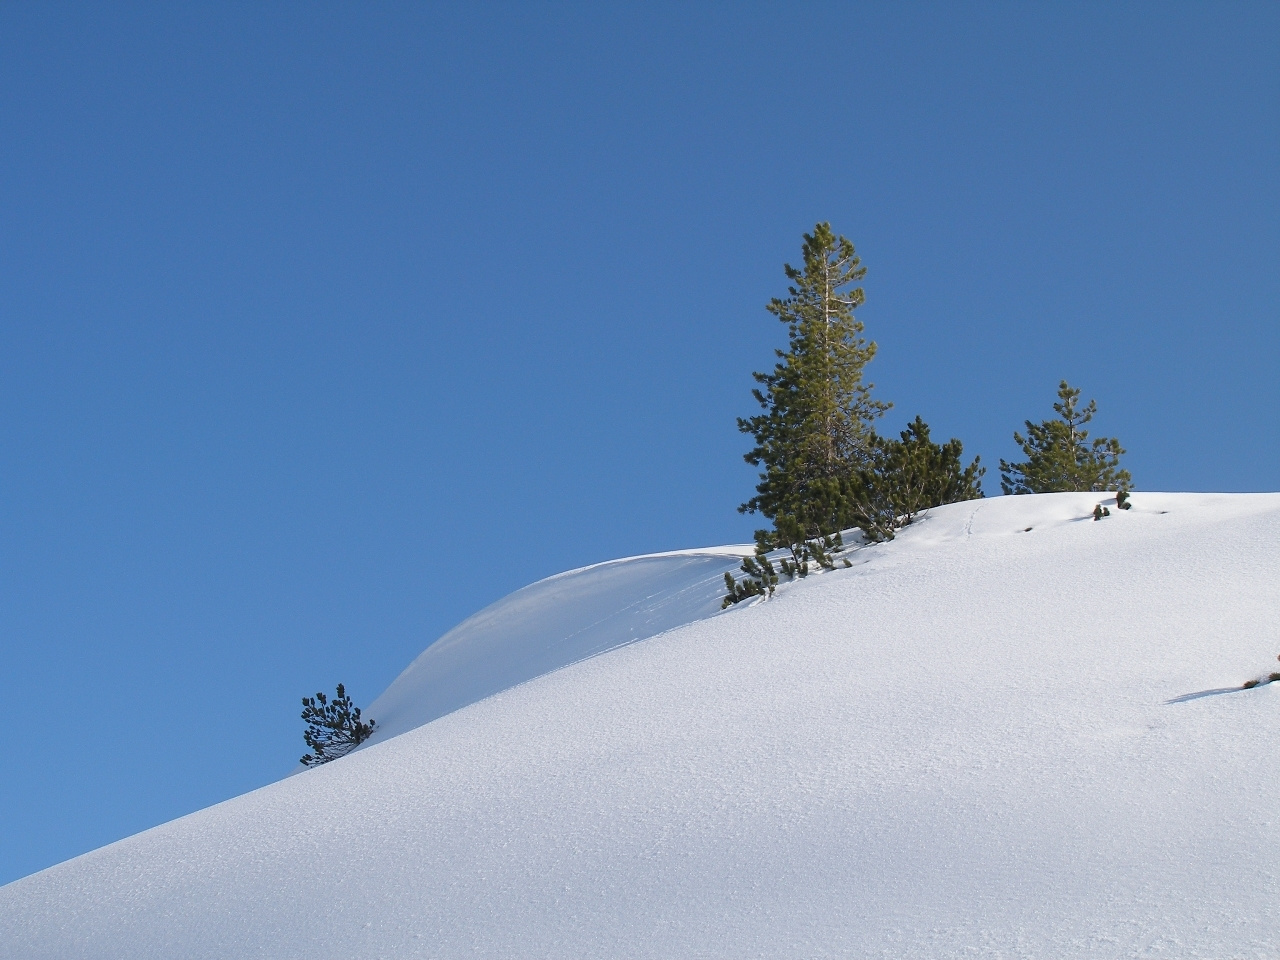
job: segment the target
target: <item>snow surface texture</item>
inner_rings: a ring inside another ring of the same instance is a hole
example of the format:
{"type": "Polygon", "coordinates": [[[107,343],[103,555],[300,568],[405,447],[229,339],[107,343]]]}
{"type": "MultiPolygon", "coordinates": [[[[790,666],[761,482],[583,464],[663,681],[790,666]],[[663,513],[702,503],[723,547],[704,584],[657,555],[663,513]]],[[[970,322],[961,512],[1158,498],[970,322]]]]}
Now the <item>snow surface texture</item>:
{"type": "Polygon", "coordinates": [[[724,572],[737,572],[742,558],[753,553],[753,547],[743,546],[651,555],[603,563],[557,575],[523,588],[467,619],[428,647],[365,712],[378,721],[371,743],[405,732],[486,697],[584,659],[716,614],[725,595],[724,572]]]}
{"type": "MultiPolygon", "coordinates": [[[[379,701],[404,732],[345,758],[149,831],[0,888],[0,956],[30,958],[629,958],[1276,957],[1280,940],[1280,682],[1241,691],[1241,683],[1280,668],[1280,495],[1135,494],[1133,510],[1093,522],[1094,494],[1000,498],[939,508],[890,543],[854,550],[854,566],[786,586],[771,601],[727,610],[550,672],[409,730],[449,706],[483,660],[420,658],[379,701]],[[437,697],[415,714],[411,689],[437,697]]],[[[652,606],[683,589],[677,567],[656,591],[648,579],[605,579],[568,601],[605,612],[652,606]]],[[[481,619],[460,645],[503,649],[521,619],[515,594],[487,634],[481,619]]],[[[530,654],[510,680],[631,639],[621,631],[563,655],[530,654]]],[[[710,577],[710,561],[688,565],[689,584],[710,577]]]]}

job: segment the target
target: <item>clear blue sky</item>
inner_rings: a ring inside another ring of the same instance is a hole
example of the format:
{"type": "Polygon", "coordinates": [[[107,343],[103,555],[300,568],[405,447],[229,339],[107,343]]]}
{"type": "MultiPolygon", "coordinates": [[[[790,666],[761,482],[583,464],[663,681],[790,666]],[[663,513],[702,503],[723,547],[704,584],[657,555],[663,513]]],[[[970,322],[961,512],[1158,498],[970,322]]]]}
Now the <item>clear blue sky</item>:
{"type": "Polygon", "coordinates": [[[629,554],[749,539],[754,523],[734,511],[754,486],[734,417],[752,412],[750,372],[768,365],[784,331],[762,307],[785,289],[781,263],[798,259],[801,234],[823,219],[855,241],[867,267],[865,321],[881,352],[870,368],[894,429],[917,413],[994,468],[1025,418],[1045,418],[1063,376],[1100,402],[1099,431],[1122,439],[1138,490],[1279,490],[1280,4],[1004,4],[823,5],[3,4],[0,13],[0,669],[11,721],[0,763],[0,883],[270,781],[289,771],[303,751],[299,697],[342,681],[366,705],[443,630],[512,589],[565,568],[629,554]]]}

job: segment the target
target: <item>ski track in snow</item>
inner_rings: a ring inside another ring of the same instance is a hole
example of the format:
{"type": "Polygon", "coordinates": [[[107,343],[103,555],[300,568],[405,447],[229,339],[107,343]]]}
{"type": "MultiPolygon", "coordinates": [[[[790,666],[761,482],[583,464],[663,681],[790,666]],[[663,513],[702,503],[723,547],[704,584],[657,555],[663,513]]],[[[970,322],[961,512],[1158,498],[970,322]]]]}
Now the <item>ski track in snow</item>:
{"type": "Polygon", "coordinates": [[[735,958],[1275,958],[1280,937],[1280,772],[1273,761],[1280,728],[1280,682],[1241,691],[1242,682],[1268,673],[1280,652],[1280,495],[1133,494],[1134,509],[1092,522],[1097,493],[1010,497],[937,508],[890,543],[854,547],[854,565],[783,586],[772,600],[719,611],[723,575],[749,547],[690,551],[599,564],[531,585],[472,617],[430,646],[368,710],[385,730],[364,750],[0,888],[0,958],[85,958],[735,958]]]}

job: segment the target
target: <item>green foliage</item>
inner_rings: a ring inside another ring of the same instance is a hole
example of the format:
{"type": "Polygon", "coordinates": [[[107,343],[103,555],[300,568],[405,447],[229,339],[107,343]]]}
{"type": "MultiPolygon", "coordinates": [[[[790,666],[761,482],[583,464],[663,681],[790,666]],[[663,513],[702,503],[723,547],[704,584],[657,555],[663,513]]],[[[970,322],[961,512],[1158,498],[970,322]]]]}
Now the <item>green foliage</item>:
{"type": "Polygon", "coordinates": [[[834,569],[844,546],[840,531],[857,526],[872,541],[891,539],[894,531],[931,506],[982,496],[978,460],[963,466],[960,440],[935,445],[923,420],[918,416],[896,440],[878,437],[872,425],[891,405],[874,399],[862,374],[876,351],[853,312],[865,300],[862,288],[853,286],[866,275],[851,241],[834,234],[828,223],[819,223],[803,240],[803,268],[785,265],[789,297],[771,301],[767,308],[788,328],[788,343],[771,372],[753,374],[758,386],[752,392],[763,412],[737,422],[740,430],[753,436],[755,445],[744,459],[761,470],[755,496],[739,507],[742,512],[759,513],[772,521],[772,529],[756,531],[757,551],[742,567],[742,581],[726,573],[725,607],[750,597],[771,595],[781,577],[803,577],[817,569],[834,569]],[[782,552],[775,569],[768,554],[782,552]]]}
{"type": "Polygon", "coordinates": [[[1129,501],[1129,491],[1122,489],[1117,492],[1117,505],[1120,510],[1128,510],[1132,508],[1132,505],[1129,501]]]}
{"type": "Polygon", "coordinates": [[[308,725],[303,737],[311,752],[301,758],[301,764],[308,766],[323,764],[345,755],[372,735],[376,720],[361,720],[361,710],[354,705],[340,682],[336,688],[336,697],[330,701],[322,691],[311,698],[302,698],[303,710],[301,716],[308,725]]]}
{"type": "MultiPolygon", "coordinates": [[[[780,566],[783,574],[790,579],[807,576],[813,567],[830,570],[836,567],[836,556],[843,548],[843,541],[840,532],[805,539],[800,529],[787,530],[774,534],[774,539],[780,549],[785,549],[788,553],[780,559],[780,566]]],[[[851,565],[846,560],[844,566],[851,565]]]]}
{"type": "Polygon", "coordinates": [[[985,473],[978,457],[966,466],[962,464],[963,445],[956,437],[942,445],[932,442],[928,425],[918,415],[901,433],[899,439],[876,437],[869,465],[860,472],[858,496],[853,500],[857,524],[870,541],[891,540],[897,529],[910,523],[922,512],[934,506],[982,497],[981,478],[985,473]]]}
{"type": "Polygon", "coordinates": [[[1058,392],[1059,402],[1054,404],[1058,419],[1035,424],[1026,420],[1027,437],[1015,432],[1014,438],[1027,457],[1027,461],[1016,463],[1000,461],[1002,491],[1006,494],[1024,494],[1069,491],[1128,490],[1132,485],[1131,475],[1120,467],[1119,458],[1125,452],[1115,438],[1098,438],[1090,442],[1084,426],[1090,422],[1096,412],[1096,403],[1091,400],[1083,409],[1078,406],[1080,391],[1062,380],[1058,392]]]}
{"type": "Polygon", "coordinates": [[[779,578],[776,569],[765,552],[758,546],[756,556],[744,558],[740,569],[744,575],[742,581],[737,581],[729,571],[724,574],[727,592],[722,604],[722,609],[755,596],[771,596],[777,586],[779,578]]]}
{"type": "Polygon", "coordinates": [[[814,566],[829,570],[836,568],[837,562],[845,567],[851,567],[850,561],[836,557],[844,547],[840,532],[806,540],[795,530],[781,533],[765,531],[756,531],[757,546],[755,555],[744,559],[740,569],[744,577],[739,582],[728,572],[724,574],[727,592],[722,604],[722,609],[755,596],[771,597],[782,575],[790,579],[807,577],[814,566]],[[775,566],[768,553],[775,549],[786,551],[775,566]]]}
{"type": "Polygon", "coordinates": [[[773,529],[756,531],[757,554],[743,584],[730,583],[726,605],[751,596],[771,593],[777,581],[766,554],[774,550],[787,550],[780,572],[787,577],[806,576],[813,566],[834,567],[833,554],[841,548],[838,531],[852,525],[852,503],[860,471],[870,460],[874,434],[870,424],[890,406],[871,397],[872,385],[863,382],[863,370],[877,349],[862,337],[864,328],[853,312],[865,300],[861,287],[851,287],[866,274],[851,242],[833,233],[829,223],[820,223],[804,237],[802,269],[785,264],[789,297],[770,301],[767,308],[788,328],[788,350],[776,352],[778,360],[771,372],[756,372],[753,395],[763,412],[738,421],[739,430],[752,436],[756,444],[743,458],[762,469],[755,496],[740,506],[740,512],[759,513],[773,522],[773,529]]]}
{"type": "Polygon", "coordinates": [[[776,523],[774,532],[794,543],[825,537],[847,526],[847,501],[854,475],[870,456],[873,422],[889,405],[871,398],[872,385],[863,383],[863,370],[877,349],[863,338],[863,324],[855,319],[854,311],[865,299],[861,287],[847,289],[866,274],[851,242],[834,234],[828,223],[820,223],[803,240],[803,268],[783,267],[791,284],[787,299],[774,299],[767,307],[788,329],[788,351],[777,351],[778,361],[771,372],[753,374],[758,386],[752,393],[763,412],[751,418],[737,421],[740,431],[751,434],[756,444],[745,456],[747,462],[762,469],[755,496],[739,507],[742,512],[760,513],[776,523]]]}
{"type": "Polygon", "coordinates": [[[1111,515],[1109,508],[1105,507],[1101,504],[1096,504],[1093,513],[1093,520],[1098,521],[1111,515]]]}

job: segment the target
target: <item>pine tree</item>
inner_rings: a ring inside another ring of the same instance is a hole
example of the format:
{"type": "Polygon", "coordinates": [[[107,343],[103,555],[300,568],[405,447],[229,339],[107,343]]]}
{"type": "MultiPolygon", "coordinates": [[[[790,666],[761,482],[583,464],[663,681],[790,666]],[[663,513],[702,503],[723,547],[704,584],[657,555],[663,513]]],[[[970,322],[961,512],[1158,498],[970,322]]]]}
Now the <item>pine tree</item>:
{"type": "Polygon", "coordinates": [[[791,557],[782,563],[784,575],[806,575],[811,562],[827,568],[833,564],[831,554],[840,548],[839,530],[853,524],[858,474],[870,460],[874,435],[871,425],[890,405],[871,398],[872,385],[863,382],[863,369],[876,353],[876,345],[862,338],[864,327],[853,312],[865,300],[862,287],[849,288],[866,274],[851,242],[833,233],[829,223],[818,223],[813,233],[804,235],[802,268],[783,266],[790,283],[788,298],[772,300],[766,308],[788,327],[788,351],[777,351],[778,361],[771,372],[753,374],[758,386],[752,391],[763,412],[737,422],[740,430],[753,436],[756,444],[744,459],[762,470],[755,496],[739,507],[741,512],[760,513],[773,522],[773,529],[756,531],[758,557],[778,547],[790,549],[791,557]]]}
{"type": "Polygon", "coordinates": [[[1027,437],[1015,432],[1014,438],[1027,457],[1027,461],[1016,463],[1000,461],[1002,491],[1006,494],[1025,494],[1050,492],[1127,490],[1132,488],[1132,478],[1128,472],[1120,467],[1119,459],[1125,452],[1116,438],[1099,438],[1089,441],[1086,426],[1096,413],[1096,402],[1092,400],[1083,408],[1078,407],[1080,391],[1062,380],[1058,392],[1059,402],[1053,405],[1059,419],[1042,421],[1039,425],[1026,420],[1027,437]]]}
{"type": "Polygon", "coordinates": [[[747,557],[743,561],[740,569],[744,575],[742,581],[737,581],[728,571],[724,575],[727,593],[722,603],[722,609],[755,596],[771,596],[776,588],[779,579],[777,571],[767,555],[758,551],[756,557],[747,557]]]}
{"type": "Polygon", "coordinates": [[[881,541],[893,538],[895,530],[910,523],[922,512],[934,506],[982,497],[981,477],[986,473],[977,456],[967,467],[962,464],[963,443],[955,438],[942,445],[932,442],[928,425],[918,415],[896,440],[877,437],[870,465],[862,471],[860,480],[861,494],[857,499],[858,525],[870,541],[881,541]]]}
{"type": "Polygon", "coordinates": [[[311,698],[302,697],[302,719],[309,724],[303,738],[312,752],[302,757],[300,762],[306,766],[320,765],[344,756],[372,735],[376,720],[362,721],[360,709],[355,706],[340,682],[336,688],[336,697],[330,702],[322,691],[311,698]]]}

